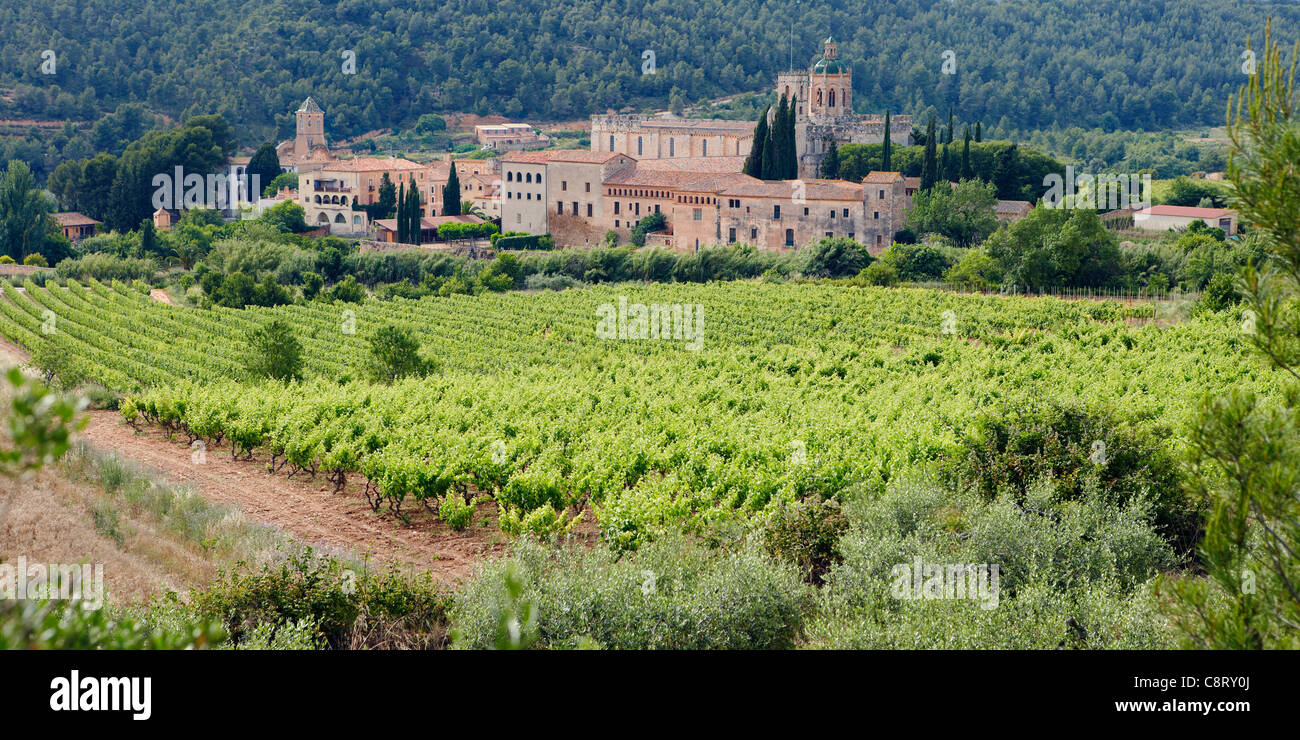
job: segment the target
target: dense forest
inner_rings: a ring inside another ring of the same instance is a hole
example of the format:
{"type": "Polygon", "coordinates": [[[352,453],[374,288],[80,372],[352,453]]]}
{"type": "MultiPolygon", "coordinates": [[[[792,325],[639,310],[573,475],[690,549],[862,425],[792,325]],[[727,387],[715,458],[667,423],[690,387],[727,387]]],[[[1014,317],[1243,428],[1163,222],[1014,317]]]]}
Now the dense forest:
{"type": "Polygon", "coordinates": [[[606,0],[438,0],[303,0],[229,1],[116,0],[109,8],[84,0],[15,0],[7,4],[0,47],[0,119],[66,119],[90,122],[130,101],[177,120],[215,112],[237,125],[244,146],[290,132],[296,105],[310,93],[328,110],[331,133],[338,136],[409,124],[426,111],[458,111],[559,120],[614,108],[672,104],[766,88],[778,70],[809,63],[827,33],[840,40],[840,58],[853,67],[858,109],[920,114],[931,107],[1004,130],[1076,125],[1107,130],[1220,125],[1225,97],[1242,79],[1242,42],[1273,14],[1278,30],[1298,27],[1300,7],[1293,3],[1198,0],[1072,3],[1059,1],[903,0],[888,3],[704,0],[694,2],[606,0]],[[644,51],[654,52],[655,74],[641,74],[644,51]],[[944,52],[952,49],[956,74],[943,74],[944,52]],[[54,52],[54,75],[43,62],[46,49],[54,52]],[[347,74],[348,50],[355,53],[355,74],[347,74]]]}

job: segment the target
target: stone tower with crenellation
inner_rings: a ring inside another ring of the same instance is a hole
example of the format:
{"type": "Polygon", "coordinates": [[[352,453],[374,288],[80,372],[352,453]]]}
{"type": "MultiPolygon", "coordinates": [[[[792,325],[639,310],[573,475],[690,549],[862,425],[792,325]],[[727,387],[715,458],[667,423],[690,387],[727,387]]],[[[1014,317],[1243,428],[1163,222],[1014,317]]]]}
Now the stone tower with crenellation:
{"type": "MultiPolygon", "coordinates": [[[[798,155],[800,178],[816,178],[822,161],[832,145],[881,143],[884,139],[884,118],[879,115],[858,115],[853,112],[852,67],[840,61],[837,43],[831,36],[823,41],[822,55],[806,70],[778,73],[776,91],[778,98],[783,94],[796,99],[796,148],[798,155]]],[[[892,116],[890,141],[896,145],[911,145],[911,116],[892,116]]]]}

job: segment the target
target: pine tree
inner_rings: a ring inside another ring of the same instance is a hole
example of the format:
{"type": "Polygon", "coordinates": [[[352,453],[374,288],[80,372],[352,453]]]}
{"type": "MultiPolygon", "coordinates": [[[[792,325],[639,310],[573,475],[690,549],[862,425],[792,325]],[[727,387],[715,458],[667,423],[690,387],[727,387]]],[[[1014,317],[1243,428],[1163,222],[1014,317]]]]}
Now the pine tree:
{"type": "Polygon", "coordinates": [[[961,157],[960,178],[962,180],[970,179],[972,176],[970,160],[970,153],[971,135],[969,125],[964,129],[964,135],[963,148],[961,157]]]}
{"type": "Polygon", "coordinates": [[[751,147],[751,151],[747,157],[743,169],[743,173],[756,178],[763,178],[763,155],[769,130],[767,118],[770,107],[766,107],[760,115],[756,125],[751,147]]]}
{"type": "Polygon", "coordinates": [[[920,190],[930,190],[937,180],[936,144],[935,118],[931,115],[926,131],[926,138],[920,185],[920,190]]]}
{"type": "Polygon", "coordinates": [[[891,112],[887,110],[885,115],[883,144],[882,151],[882,160],[881,171],[891,171],[892,161],[891,122],[891,112]]]}
{"type": "Polygon", "coordinates": [[[449,177],[443,191],[443,215],[449,216],[461,214],[461,190],[455,165],[453,160],[451,163],[449,177]]]}

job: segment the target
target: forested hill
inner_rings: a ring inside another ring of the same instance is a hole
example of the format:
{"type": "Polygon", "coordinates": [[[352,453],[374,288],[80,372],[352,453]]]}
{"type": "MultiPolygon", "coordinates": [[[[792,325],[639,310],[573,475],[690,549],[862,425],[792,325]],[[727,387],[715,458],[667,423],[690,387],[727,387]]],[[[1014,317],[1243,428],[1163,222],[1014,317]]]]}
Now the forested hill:
{"type": "Polygon", "coordinates": [[[827,33],[840,40],[840,57],[854,68],[858,110],[918,112],[931,104],[943,112],[953,103],[960,118],[1020,129],[1060,125],[1143,128],[1222,123],[1226,95],[1243,80],[1241,57],[1246,36],[1259,37],[1269,14],[1286,47],[1300,26],[1300,9],[1295,2],[1243,2],[1239,0],[1007,0],[905,0],[867,3],[856,0],[373,0],[9,0],[0,12],[0,89],[0,118],[63,118],[87,120],[130,100],[175,117],[219,112],[235,123],[246,143],[290,131],[293,110],[309,93],[327,110],[330,133],[336,136],[410,123],[423,111],[461,111],[555,120],[624,107],[658,106],[765,88],[791,58],[800,67],[816,56],[827,33]],[[56,75],[40,71],[44,49],[56,51],[56,75]],[[946,49],[954,51],[957,75],[941,74],[946,49]],[[641,74],[645,50],[654,51],[657,74],[641,74]],[[356,74],[342,73],[346,48],[356,52],[356,74]]]}

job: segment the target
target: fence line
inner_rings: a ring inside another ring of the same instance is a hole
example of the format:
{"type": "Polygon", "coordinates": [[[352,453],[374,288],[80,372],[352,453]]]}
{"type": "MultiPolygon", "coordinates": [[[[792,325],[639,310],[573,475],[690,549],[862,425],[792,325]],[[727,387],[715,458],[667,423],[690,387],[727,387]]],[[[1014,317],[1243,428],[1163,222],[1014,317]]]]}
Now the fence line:
{"type": "Polygon", "coordinates": [[[1114,288],[1068,287],[1051,287],[1035,289],[1028,289],[1024,286],[1009,286],[991,290],[980,289],[967,285],[938,282],[917,282],[912,286],[958,293],[1002,296],[1051,297],[1067,300],[1113,300],[1127,302],[1185,300],[1195,300],[1201,296],[1201,291],[1183,291],[1179,289],[1158,291],[1144,290],[1136,291],[1114,288]]]}

